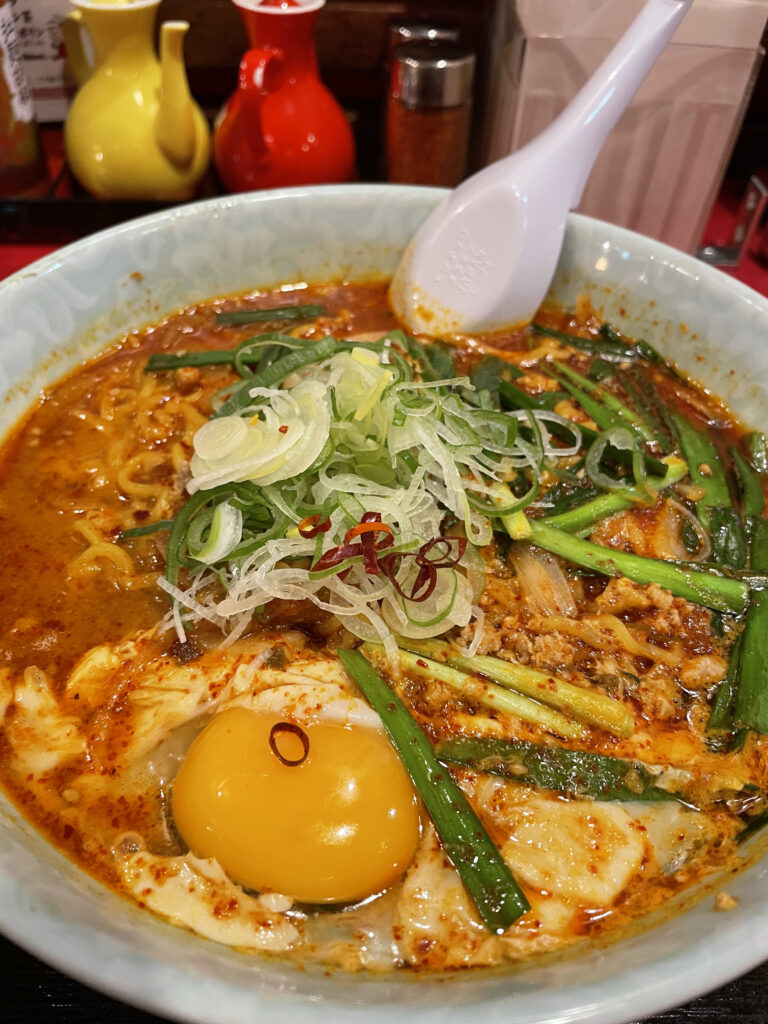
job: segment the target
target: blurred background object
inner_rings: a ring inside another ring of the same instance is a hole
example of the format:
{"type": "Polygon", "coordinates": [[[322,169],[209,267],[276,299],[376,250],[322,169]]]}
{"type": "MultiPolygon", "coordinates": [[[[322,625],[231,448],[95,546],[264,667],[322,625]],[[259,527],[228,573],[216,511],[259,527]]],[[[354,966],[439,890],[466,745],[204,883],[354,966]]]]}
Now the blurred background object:
{"type": "Polygon", "coordinates": [[[155,52],[155,24],[160,0],[136,0],[127,4],[119,0],[72,0],[75,8],[61,24],[70,67],[80,86],[66,118],[64,137],[68,164],[77,181],[95,196],[104,199],[153,199],[175,201],[192,198],[208,167],[210,147],[207,121],[190,94],[184,63],[183,42],[189,26],[185,21],[166,21],[160,27],[160,59],[155,52]]]}
{"type": "Polygon", "coordinates": [[[391,69],[392,57],[396,48],[402,45],[412,43],[450,44],[458,44],[460,40],[460,30],[456,24],[437,20],[429,21],[414,19],[393,19],[389,25],[385,70],[389,73],[391,69]]]}
{"type": "MultiPolygon", "coordinates": [[[[768,0],[697,0],[664,54],[660,58],[606,144],[587,184],[579,211],[635,230],[689,252],[695,252],[741,126],[762,58],[761,40],[768,15],[768,0]]],[[[485,160],[491,161],[519,148],[549,124],[596,68],[641,6],[641,0],[501,0],[497,7],[494,35],[499,41],[493,59],[494,88],[486,128],[485,160]]]]}
{"type": "Polygon", "coordinates": [[[221,184],[230,192],[285,186],[351,181],[355,176],[355,146],[351,128],[341,106],[319,77],[314,41],[314,19],[326,0],[234,0],[247,31],[250,47],[239,63],[238,85],[217,120],[214,135],[214,161],[221,184]]]}
{"type": "Polygon", "coordinates": [[[13,11],[16,31],[24,61],[27,78],[34,100],[37,118],[40,123],[61,123],[65,118],[76,89],[74,80],[67,66],[62,38],[61,24],[72,8],[69,0],[4,0],[13,11]]]}
{"type": "Polygon", "coordinates": [[[475,55],[461,46],[429,39],[411,42],[396,46],[392,54],[386,118],[386,159],[388,180],[392,182],[454,187],[466,177],[468,144],[470,132],[475,55]]]}
{"type": "Polygon", "coordinates": [[[28,85],[15,27],[14,18],[10,6],[0,0],[0,195],[21,197],[44,194],[49,186],[47,167],[39,138],[32,95],[28,85]]]}
{"type": "MultiPolygon", "coordinates": [[[[524,143],[554,117],[593,70],[640,7],[639,0],[401,0],[327,0],[314,25],[314,40],[321,79],[341,106],[355,140],[358,178],[368,182],[388,177],[386,127],[392,56],[396,46],[423,40],[458,45],[476,55],[465,173],[470,173],[524,143]]],[[[718,248],[729,245],[752,176],[766,170],[768,155],[768,66],[761,64],[768,0],[697,0],[684,26],[616,129],[588,187],[581,210],[626,225],[693,252],[699,244],[718,248]]],[[[52,182],[49,194],[38,199],[5,200],[0,211],[0,239],[65,240],[154,209],[164,200],[96,200],[71,175],[60,140],[68,86],[59,55],[63,52],[59,23],[70,8],[69,0],[5,0],[12,10],[33,93],[52,182]]],[[[237,86],[240,60],[251,43],[233,0],[161,0],[158,21],[184,19],[191,24],[184,46],[190,89],[211,125],[237,86]]],[[[211,170],[201,182],[197,195],[217,195],[224,187],[211,170]]],[[[765,214],[753,231],[751,250],[762,252],[765,214]]]]}
{"type": "MultiPolygon", "coordinates": [[[[430,30],[435,40],[459,43],[477,55],[470,149],[470,168],[475,169],[480,165],[487,69],[490,63],[492,22],[498,0],[475,0],[471,5],[464,0],[328,0],[317,14],[313,32],[321,79],[343,107],[355,137],[358,176],[366,182],[385,178],[385,122],[388,85],[388,62],[393,48],[401,43],[421,40],[430,30]]],[[[191,88],[197,100],[215,117],[223,100],[237,88],[239,63],[249,42],[244,26],[233,0],[162,0],[160,17],[187,19],[191,25],[186,51],[191,88]]]]}

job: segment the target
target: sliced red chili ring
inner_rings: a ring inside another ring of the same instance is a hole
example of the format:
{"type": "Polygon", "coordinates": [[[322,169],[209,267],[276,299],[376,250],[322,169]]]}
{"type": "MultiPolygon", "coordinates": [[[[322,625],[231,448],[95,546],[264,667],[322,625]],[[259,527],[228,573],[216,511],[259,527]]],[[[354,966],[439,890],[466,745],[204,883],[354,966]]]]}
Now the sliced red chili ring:
{"type": "Polygon", "coordinates": [[[428,561],[436,568],[445,568],[454,567],[462,558],[466,550],[467,542],[466,538],[459,538],[440,536],[425,543],[419,550],[419,555],[428,561]],[[446,550],[442,557],[442,561],[429,557],[431,550],[440,544],[444,545],[446,550]],[[458,552],[454,555],[450,554],[451,547],[455,544],[458,552]]]}
{"type": "Polygon", "coordinates": [[[467,542],[465,538],[438,537],[427,542],[416,552],[393,553],[379,559],[379,563],[398,594],[406,600],[418,602],[428,599],[434,591],[437,583],[437,570],[441,568],[452,568],[459,562],[465,551],[467,542]],[[408,593],[402,588],[396,577],[400,564],[400,559],[405,557],[415,558],[419,571],[408,593]],[[458,552],[450,557],[445,556],[439,561],[429,558],[429,553],[437,544],[442,544],[449,548],[455,544],[458,552]]]}
{"type": "Polygon", "coordinates": [[[317,537],[319,534],[327,532],[331,527],[331,523],[330,519],[319,514],[315,514],[305,518],[298,524],[297,529],[300,535],[308,540],[317,537]]]}
{"type": "Polygon", "coordinates": [[[362,557],[365,572],[370,575],[378,575],[383,572],[403,599],[418,602],[428,599],[434,591],[437,584],[437,570],[441,568],[453,568],[465,553],[467,542],[465,538],[439,536],[426,542],[415,552],[381,554],[394,546],[395,540],[392,528],[381,521],[381,513],[367,512],[361,518],[361,522],[347,531],[344,543],[326,551],[312,567],[312,572],[321,572],[332,568],[351,558],[362,557]],[[396,579],[403,558],[414,558],[419,569],[408,594],[396,579]]]}
{"type": "Polygon", "coordinates": [[[292,768],[299,765],[308,757],[310,747],[309,738],[306,732],[296,724],[288,722],[279,722],[272,726],[269,736],[269,745],[271,750],[281,763],[292,768]],[[298,737],[302,745],[303,751],[301,756],[297,758],[286,758],[278,748],[278,738],[281,733],[287,733],[298,737]]]}
{"type": "Polygon", "coordinates": [[[363,522],[350,529],[345,535],[345,542],[349,543],[354,539],[359,536],[368,534],[381,533],[393,535],[392,528],[387,524],[375,522],[363,522]]]}
{"type": "Polygon", "coordinates": [[[324,571],[333,567],[350,558],[361,555],[360,543],[356,544],[344,544],[330,549],[323,554],[318,561],[313,564],[310,571],[315,572],[324,571]]]}

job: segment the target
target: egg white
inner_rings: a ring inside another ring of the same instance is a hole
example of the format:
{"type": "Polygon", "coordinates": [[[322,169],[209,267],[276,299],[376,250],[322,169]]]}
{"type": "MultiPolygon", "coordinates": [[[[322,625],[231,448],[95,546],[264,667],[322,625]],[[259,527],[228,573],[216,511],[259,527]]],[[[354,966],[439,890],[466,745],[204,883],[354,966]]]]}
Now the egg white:
{"type": "Polygon", "coordinates": [[[221,704],[216,713],[236,707],[246,708],[255,712],[277,714],[297,723],[310,725],[319,722],[330,723],[347,727],[358,727],[383,730],[381,720],[375,711],[362,700],[349,694],[339,684],[327,682],[313,682],[299,683],[295,682],[276,686],[257,692],[242,694],[221,704]]]}

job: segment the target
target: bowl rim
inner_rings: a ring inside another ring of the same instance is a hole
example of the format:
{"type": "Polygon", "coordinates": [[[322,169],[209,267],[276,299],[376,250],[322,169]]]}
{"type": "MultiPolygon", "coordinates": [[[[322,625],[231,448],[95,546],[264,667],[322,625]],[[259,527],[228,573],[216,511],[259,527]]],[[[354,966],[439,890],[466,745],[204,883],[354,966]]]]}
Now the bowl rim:
{"type": "MultiPolygon", "coordinates": [[[[307,1001],[305,995],[283,992],[266,996],[255,986],[250,994],[248,1014],[230,1013],[226,1004],[233,987],[226,979],[207,981],[205,999],[181,1009],[172,996],[169,982],[194,985],[195,971],[155,960],[133,949],[135,942],[93,931],[91,948],[84,950],[75,944],[59,943],[55,936],[64,923],[53,906],[36,905],[33,892],[29,896],[35,917],[2,914],[0,930],[20,947],[98,991],[147,1011],[192,1024],[208,1022],[242,1024],[257,1012],[265,1024],[282,1020],[289,1011],[297,1022],[342,1021],[362,1007],[330,1000],[307,1001]],[[162,992],[165,986],[169,995],[148,997],[145,992],[162,992]],[[130,953],[128,969],[120,953],[130,953]],[[99,959],[99,949],[104,948],[105,958],[99,959]],[[148,974],[157,982],[147,985],[148,974]]],[[[712,944],[705,935],[671,959],[670,969],[660,972],[656,963],[641,964],[621,974],[622,986],[589,981],[559,990],[570,995],[568,1004],[551,1002],[545,1016],[516,1015],[517,1021],[579,1022],[617,1024],[678,1006],[747,972],[768,956],[768,917],[758,905],[733,921],[718,919],[719,943],[712,944]],[[679,960],[685,960],[689,970],[672,970],[679,960]]],[[[53,273],[75,255],[150,228],[158,230],[179,220],[221,207],[275,203],[284,198],[370,194],[371,198],[410,194],[434,202],[448,193],[444,190],[409,186],[361,184],[299,187],[199,200],[136,218],[65,245],[0,282],[0,296],[23,281],[53,273]]],[[[604,232],[629,250],[651,246],[658,262],[681,269],[708,288],[716,288],[768,315],[768,299],[715,268],[699,262],[693,257],[628,230],[577,214],[570,214],[570,230],[604,232]]],[[[413,1004],[421,1024],[465,1021],[468,1005],[461,1000],[455,1007],[444,1003],[438,1007],[413,1004]]],[[[511,993],[471,1003],[475,1009],[481,1008],[488,1024],[508,1019],[520,997],[511,993]]],[[[365,1004],[371,1024],[391,1024],[410,1015],[407,1005],[365,1004]]],[[[0,908],[7,894],[0,864],[0,908]]]]}

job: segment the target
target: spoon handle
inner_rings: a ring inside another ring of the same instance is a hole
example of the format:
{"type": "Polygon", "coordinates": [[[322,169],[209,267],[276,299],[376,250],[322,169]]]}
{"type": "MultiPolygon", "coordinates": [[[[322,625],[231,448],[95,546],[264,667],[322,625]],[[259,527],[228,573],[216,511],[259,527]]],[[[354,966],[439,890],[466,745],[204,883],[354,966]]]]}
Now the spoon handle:
{"type": "Polygon", "coordinates": [[[571,209],[578,205],[591,169],[608,136],[694,0],[648,0],[624,34],[594,74],[542,135],[547,137],[546,145],[551,147],[561,140],[568,146],[572,172],[573,189],[571,209]],[[573,141],[577,137],[580,143],[574,148],[573,141]]]}

